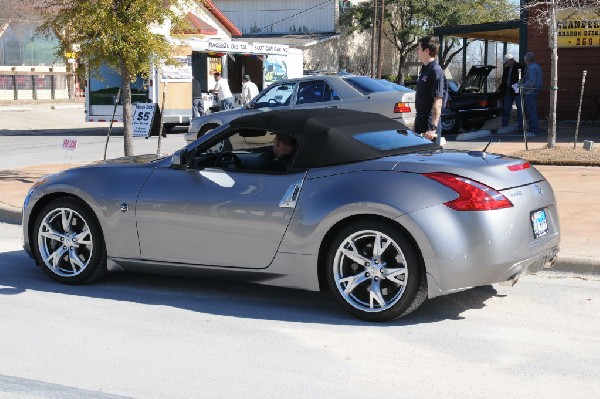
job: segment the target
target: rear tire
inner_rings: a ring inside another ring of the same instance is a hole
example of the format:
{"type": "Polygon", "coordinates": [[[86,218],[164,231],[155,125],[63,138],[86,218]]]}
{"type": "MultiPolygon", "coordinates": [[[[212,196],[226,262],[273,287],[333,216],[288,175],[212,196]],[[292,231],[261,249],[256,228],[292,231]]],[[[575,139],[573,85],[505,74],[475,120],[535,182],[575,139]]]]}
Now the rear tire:
{"type": "Polygon", "coordinates": [[[59,198],[46,205],[38,215],[35,222],[32,239],[35,258],[37,263],[47,275],[56,281],[66,284],[84,284],[100,279],[107,271],[107,256],[101,228],[96,217],[86,204],[75,198],[59,198]]]}
{"type": "Polygon", "coordinates": [[[461,119],[459,115],[455,113],[455,115],[445,118],[443,117],[441,122],[442,126],[442,134],[444,135],[451,134],[455,134],[459,132],[461,124],[461,119]]]}
{"type": "Polygon", "coordinates": [[[372,219],[358,222],[348,226],[341,230],[333,241],[328,253],[326,265],[326,273],[328,285],[336,299],[346,311],[363,320],[380,322],[394,319],[412,312],[426,299],[427,291],[424,269],[411,243],[402,232],[390,225],[379,220],[372,219]]]}

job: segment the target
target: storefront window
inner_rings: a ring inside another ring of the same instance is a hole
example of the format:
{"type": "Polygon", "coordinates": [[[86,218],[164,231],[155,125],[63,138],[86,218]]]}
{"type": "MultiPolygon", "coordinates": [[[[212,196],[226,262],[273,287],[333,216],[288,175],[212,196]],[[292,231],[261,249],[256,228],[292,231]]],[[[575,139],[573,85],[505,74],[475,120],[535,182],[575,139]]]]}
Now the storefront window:
{"type": "Polygon", "coordinates": [[[64,65],[63,60],[56,59],[54,52],[58,44],[58,39],[54,38],[48,39],[40,35],[36,35],[37,23],[27,22],[13,22],[0,37],[0,65],[5,66],[37,66],[64,65]]]}

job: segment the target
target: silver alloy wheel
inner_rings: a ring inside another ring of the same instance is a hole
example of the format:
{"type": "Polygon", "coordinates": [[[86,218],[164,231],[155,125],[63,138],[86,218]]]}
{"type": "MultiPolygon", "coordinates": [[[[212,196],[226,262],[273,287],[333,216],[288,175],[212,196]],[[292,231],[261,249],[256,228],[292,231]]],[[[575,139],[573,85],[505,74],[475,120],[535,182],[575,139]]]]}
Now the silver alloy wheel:
{"type": "Polygon", "coordinates": [[[72,277],[81,274],[87,267],[91,259],[93,251],[93,238],[87,223],[80,214],[72,209],[62,207],[51,210],[43,219],[38,230],[38,246],[43,263],[55,274],[64,277],[72,277]]]}
{"type": "Polygon", "coordinates": [[[347,303],[359,310],[372,313],[387,310],[396,304],[401,298],[405,290],[409,277],[405,256],[397,243],[387,235],[375,230],[362,230],[354,233],[346,238],[338,248],[335,254],[333,265],[333,275],[337,289],[347,303]]]}

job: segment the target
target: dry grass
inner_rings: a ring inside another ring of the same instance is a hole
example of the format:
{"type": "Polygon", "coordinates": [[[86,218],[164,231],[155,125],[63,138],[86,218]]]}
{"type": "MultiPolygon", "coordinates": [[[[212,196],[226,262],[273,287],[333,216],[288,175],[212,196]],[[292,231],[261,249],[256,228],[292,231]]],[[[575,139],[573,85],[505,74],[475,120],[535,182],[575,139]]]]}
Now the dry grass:
{"type": "Polygon", "coordinates": [[[520,151],[510,154],[530,161],[532,164],[543,165],[580,166],[600,166],[600,145],[596,145],[590,150],[583,150],[582,144],[578,144],[577,148],[573,149],[573,144],[557,144],[555,148],[551,149],[547,148],[540,148],[520,151]]]}

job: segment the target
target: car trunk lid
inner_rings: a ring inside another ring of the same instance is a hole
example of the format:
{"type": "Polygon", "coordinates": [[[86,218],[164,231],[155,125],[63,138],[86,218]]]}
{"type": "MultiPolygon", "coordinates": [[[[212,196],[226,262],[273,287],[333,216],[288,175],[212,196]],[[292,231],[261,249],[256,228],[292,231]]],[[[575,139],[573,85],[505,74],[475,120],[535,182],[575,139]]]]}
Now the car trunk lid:
{"type": "Polygon", "coordinates": [[[440,150],[440,151],[418,153],[396,156],[397,163],[394,168],[395,171],[414,173],[424,173],[445,172],[468,178],[485,184],[498,191],[522,186],[545,180],[541,173],[524,160],[504,155],[477,151],[440,150]]]}

